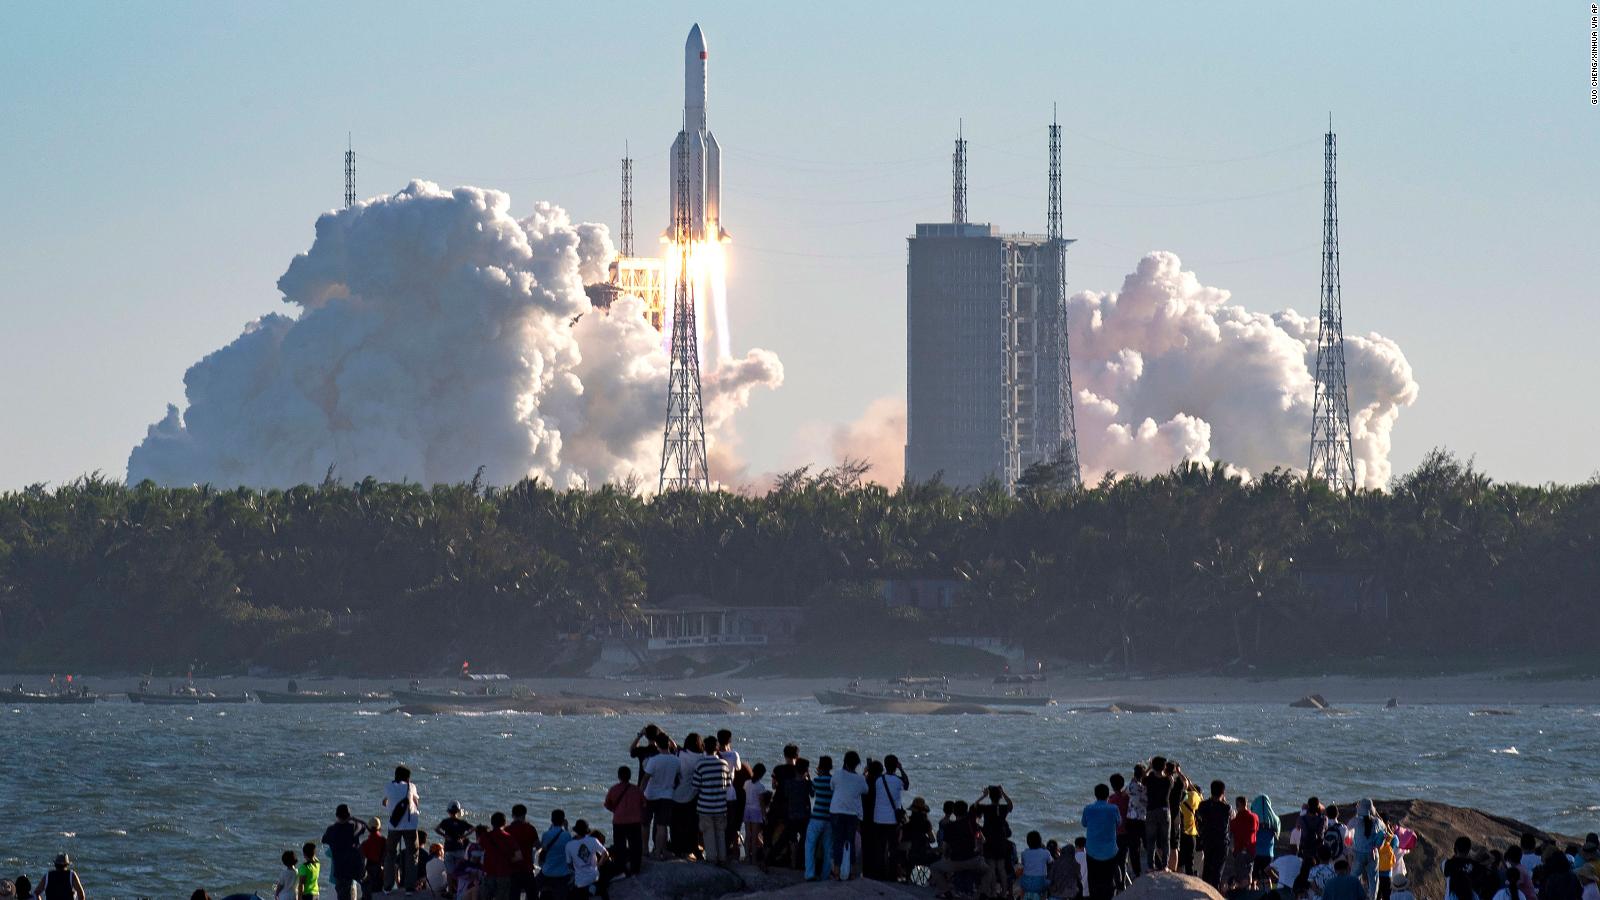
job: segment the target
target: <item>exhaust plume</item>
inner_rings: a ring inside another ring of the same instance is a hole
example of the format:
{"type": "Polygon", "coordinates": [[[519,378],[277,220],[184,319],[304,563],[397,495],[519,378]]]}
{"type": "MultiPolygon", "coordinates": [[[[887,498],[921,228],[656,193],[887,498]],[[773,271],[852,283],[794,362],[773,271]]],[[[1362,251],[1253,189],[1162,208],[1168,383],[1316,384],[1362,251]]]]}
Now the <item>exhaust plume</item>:
{"type": "MultiPolygon", "coordinates": [[[[533,475],[562,487],[638,476],[653,487],[658,469],[668,362],[659,334],[645,322],[638,298],[622,297],[608,311],[592,310],[582,286],[602,280],[615,250],[605,225],[572,222],[561,208],[541,202],[527,218],[514,219],[506,193],[469,187],[446,191],[427,181],[413,181],[403,191],[320,216],[312,248],[295,258],[277,285],[299,316],[269,314],[247,325],[240,337],[196,363],[185,375],[187,409],[172,406],[129,456],[128,480],[183,484],[286,486],[320,481],[331,464],[342,478],[449,482],[469,479],[481,464],[490,483],[505,484],[533,475]]],[[[731,436],[732,420],[755,388],[781,385],[782,365],[769,351],[754,350],[706,373],[705,391],[708,431],[731,436]]]]}

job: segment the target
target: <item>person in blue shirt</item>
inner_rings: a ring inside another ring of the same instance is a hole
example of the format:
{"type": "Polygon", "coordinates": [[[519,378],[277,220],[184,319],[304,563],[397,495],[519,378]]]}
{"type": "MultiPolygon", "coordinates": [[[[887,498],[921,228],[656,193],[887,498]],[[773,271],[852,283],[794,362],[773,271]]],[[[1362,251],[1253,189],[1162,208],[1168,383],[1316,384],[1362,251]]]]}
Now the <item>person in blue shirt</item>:
{"type": "Polygon", "coordinates": [[[566,852],[567,846],[572,839],[563,810],[557,809],[551,813],[551,826],[542,837],[538,857],[541,868],[539,876],[543,888],[542,893],[559,897],[565,897],[573,875],[566,852]]]}
{"type": "Polygon", "coordinates": [[[1116,859],[1118,854],[1117,830],[1121,822],[1121,814],[1117,807],[1109,802],[1110,787],[1104,783],[1094,786],[1095,802],[1085,807],[1082,813],[1081,823],[1085,830],[1085,849],[1088,887],[1090,900],[1112,900],[1115,888],[1116,859]]]}

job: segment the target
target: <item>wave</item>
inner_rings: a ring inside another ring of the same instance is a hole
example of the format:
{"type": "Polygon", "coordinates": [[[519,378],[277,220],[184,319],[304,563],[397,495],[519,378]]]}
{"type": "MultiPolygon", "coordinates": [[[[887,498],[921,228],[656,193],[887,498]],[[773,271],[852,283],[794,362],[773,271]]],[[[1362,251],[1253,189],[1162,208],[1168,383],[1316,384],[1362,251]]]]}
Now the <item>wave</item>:
{"type": "Polygon", "coordinates": [[[1220,742],[1233,744],[1246,743],[1243,739],[1225,734],[1217,733],[1204,740],[1211,740],[1220,742]]]}
{"type": "Polygon", "coordinates": [[[1520,755],[1520,751],[1514,746],[1502,749],[1491,749],[1490,753],[1508,755],[1520,755]]]}

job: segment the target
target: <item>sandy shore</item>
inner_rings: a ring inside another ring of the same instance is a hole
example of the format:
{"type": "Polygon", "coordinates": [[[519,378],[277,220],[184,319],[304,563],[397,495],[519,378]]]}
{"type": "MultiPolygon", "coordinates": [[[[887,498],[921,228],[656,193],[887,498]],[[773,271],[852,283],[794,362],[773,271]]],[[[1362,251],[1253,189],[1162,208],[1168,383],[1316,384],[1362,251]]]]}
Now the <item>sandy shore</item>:
{"type": "MultiPolygon", "coordinates": [[[[1595,680],[1534,680],[1511,673],[1490,672],[1429,677],[1370,677],[1334,676],[1264,679],[1218,676],[1135,677],[1130,679],[1053,674],[1047,683],[1033,687],[1035,693],[1047,693],[1061,703],[1094,705],[1121,701],[1185,706],[1211,703],[1283,706],[1309,693],[1319,693],[1335,705],[1381,704],[1393,697],[1405,705],[1454,704],[1486,706],[1536,704],[1594,704],[1600,688],[1595,680]]],[[[747,705],[808,699],[819,689],[837,688],[849,680],[844,678],[750,678],[735,674],[683,679],[583,678],[517,678],[511,683],[539,693],[566,691],[599,696],[622,696],[625,692],[696,693],[731,691],[744,695],[747,705]]],[[[371,691],[406,687],[407,679],[324,677],[309,675],[296,678],[302,690],[333,691],[371,691]]],[[[198,686],[225,694],[248,690],[285,690],[286,677],[225,677],[195,679],[198,686]]],[[[84,676],[80,682],[103,695],[138,689],[140,676],[84,676]]],[[[986,693],[1000,690],[985,679],[952,679],[952,689],[965,693],[986,693]]],[[[2,675],[0,681],[5,687],[20,682],[32,690],[45,688],[49,678],[32,675],[2,675]]],[[[428,690],[470,690],[472,686],[455,678],[421,678],[428,690]]],[[[150,681],[155,692],[182,680],[157,677],[150,681]]]]}

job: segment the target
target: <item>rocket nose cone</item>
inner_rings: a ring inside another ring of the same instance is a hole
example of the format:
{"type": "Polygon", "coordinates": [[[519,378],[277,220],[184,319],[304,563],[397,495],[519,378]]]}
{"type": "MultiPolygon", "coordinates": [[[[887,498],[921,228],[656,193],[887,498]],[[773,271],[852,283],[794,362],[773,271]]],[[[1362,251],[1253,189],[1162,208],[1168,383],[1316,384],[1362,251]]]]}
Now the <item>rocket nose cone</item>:
{"type": "Polygon", "coordinates": [[[686,50],[697,53],[703,53],[706,49],[706,44],[700,26],[696,22],[689,33],[686,43],[686,50]]]}

